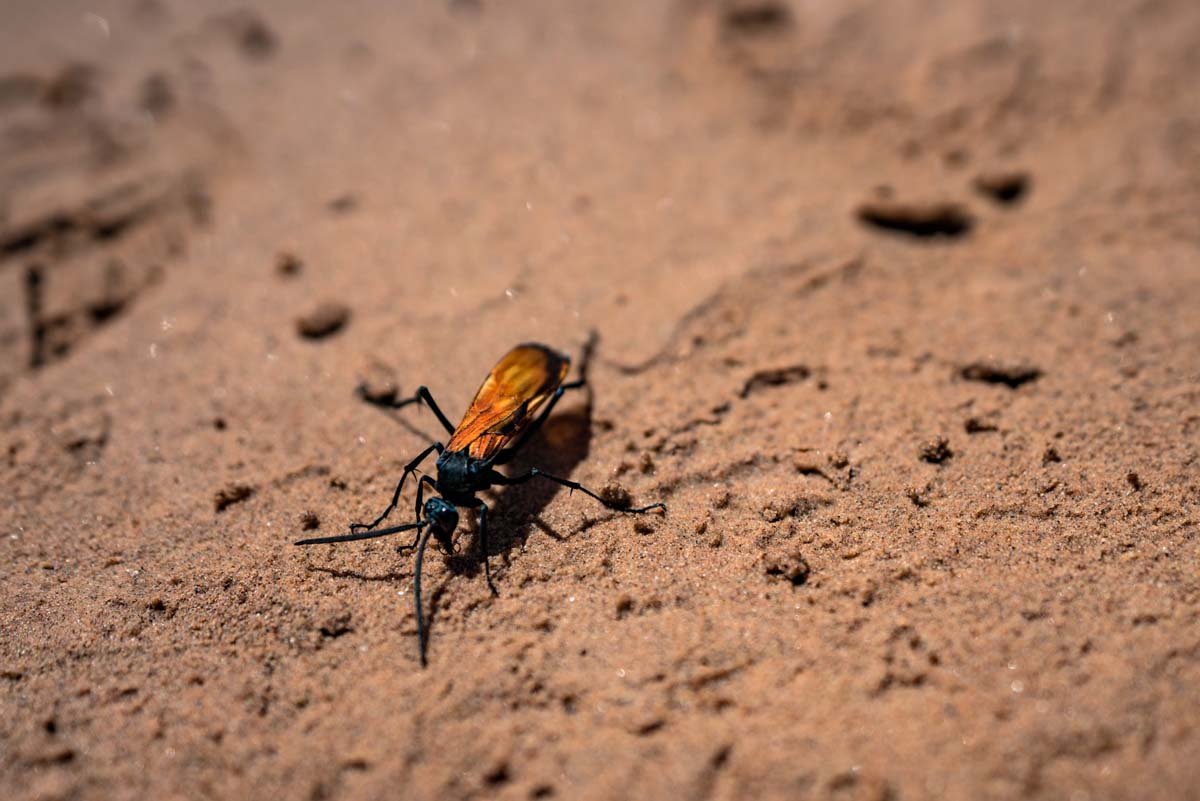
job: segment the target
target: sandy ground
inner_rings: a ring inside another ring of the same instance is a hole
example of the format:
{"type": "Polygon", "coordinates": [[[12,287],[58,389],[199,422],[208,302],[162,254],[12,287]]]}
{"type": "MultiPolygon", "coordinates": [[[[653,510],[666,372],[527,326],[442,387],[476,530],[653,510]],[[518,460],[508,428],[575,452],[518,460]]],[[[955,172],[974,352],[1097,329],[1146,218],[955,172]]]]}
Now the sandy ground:
{"type": "Polygon", "coordinates": [[[0,18],[0,512],[0,785],[4,799],[924,799],[1200,799],[1200,5],[1190,1],[1088,2],[518,2],[262,4],[7,0],[0,18]],[[387,414],[354,398],[359,379],[409,392],[425,383],[455,420],[491,365],[513,343],[535,339],[576,354],[592,328],[600,333],[590,396],[569,396],[521,460],[670,510],[634,520],[556,487],[532,485],[491,493],[496,598],[485,588],[472,527],[459,531],[459,554],[426,559],[429,668],[417,665],[411,562],[389,539],[299,550],[292,539],[335,534],[382,509],[404,463],[442,432],[424,409],[387,414]]]}

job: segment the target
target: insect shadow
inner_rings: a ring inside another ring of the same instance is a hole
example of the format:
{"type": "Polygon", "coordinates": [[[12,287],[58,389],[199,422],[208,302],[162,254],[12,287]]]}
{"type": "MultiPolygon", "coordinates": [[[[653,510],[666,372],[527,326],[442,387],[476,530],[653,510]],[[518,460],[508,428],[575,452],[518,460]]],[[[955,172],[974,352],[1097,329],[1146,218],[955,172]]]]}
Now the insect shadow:
{"type": "MultiPolygon", "coordinates": [[[[512,550],[522,548],[536,529],[560,543],[568,539],[540,519],[540,515],[559,494],[568,490],[555,484],[530,482],[525,484],[508,486],[488,500],[492,510],[486,556],[501,556],[507,568],[512,550]]],[[[557,411],[534,436],[526,447],[510,464],[510,473],[518,474],[536,466],[561,475],[567,475],[589,455],[591,439],[592,400],[589,386],[585,402],[576,407],[557,411]]],[[[471,521],[469,541],[460,542],[457,553],[442,555],[448,572],[457,577],[475,578],[483,570],[483,556],[477,523],[471,521]]],[[[449,587],[451,576],[446,576],[431,589],[426,626],[435,629],[441,599],[449,587]]],[[[400,574],[389,573],[379,578],[400,574]]]]}
{"type": "MultiPolygon", "coordinates": [[[[489,525],[488,556],[502,556],[507,564],[510,551],[523,547],[535,529],[560,542],[568,539],[540,520],[540,515],[559,494],[571,490],[547,482],[529,483],[509,486],[494,494],[490,503],[494,525],[489,525]]],[[[520,474],[536,466],[558,475],[568,475],[589,455],[591,440],[592,403],[590,393],[580,405],[559,411],[550,418],[509,465],[509,474],[520,474]]],[[[460,553],[447,557],[448,568],[456,575],[476,576],[482,568],[478,526],[471,523],[471,542],[461,544],[460,553]]]]}
{"type": "Polygon", "coordinates": [[[311,572],[323,573],[335,578],[352,579],[371,582],[395,582],[410,578],[409,574],[392,571],[379,574],[365,574],[357,571],[313,565],[309,565],[307,569],[311,572]]]}

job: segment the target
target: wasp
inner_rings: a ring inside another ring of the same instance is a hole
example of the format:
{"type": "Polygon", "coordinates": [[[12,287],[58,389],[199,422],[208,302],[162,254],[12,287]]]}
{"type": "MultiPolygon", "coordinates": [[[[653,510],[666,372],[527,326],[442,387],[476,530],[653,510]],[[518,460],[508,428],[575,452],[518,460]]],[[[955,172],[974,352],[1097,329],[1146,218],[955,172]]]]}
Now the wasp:
{"type": "Polygon", "coordinates": [[[453,535],[459,523],[459,509],[471,509],[477,513],[478,543],[482,552],[486,582],[492,593],[498,595],[490,573],[487,524],[488,506],[475,495],[494,486],[512,486],[539,478],[582,492],[614,510],[635,515],[667,507],[661,502],[635,508],[615,503],[574,481],[548,473],[536,467],[518,475],[507,475],[494,468],[509,463],[546,420],[565,391],[587,386],[587,366],[597,338],[591,335],[580,359],[579,379],[564,384],[571,366],[570,358],[538,342],[519,344],[502,357],[488,374],[458,426],[452,426],[425,385],[418,388],[413,396],[399,401],[371,399],[361,386],[358,394],[373,404],[396,410],[412,404],[426,405],[450,436],[447,443],[435,442],[416,456],[404,468],[389,504],[372,523],[352,523],[348,534],[299,540],[296,545],[336,543],[376,538],[416,530],[414,541],[397,547],[399,553],[415,549],[414,596],[420,663],[426,665],[426,639],[421,598],[422,564],[427,543],[432,536],[444,552],[453,552],[453,535]],[[406,482],[435,450],[437,478],[422,473],[416,484],[415,523],[379,528],[397,506],[406,482]],[[424,501],[426,488],[437,494],[424,501]]]}

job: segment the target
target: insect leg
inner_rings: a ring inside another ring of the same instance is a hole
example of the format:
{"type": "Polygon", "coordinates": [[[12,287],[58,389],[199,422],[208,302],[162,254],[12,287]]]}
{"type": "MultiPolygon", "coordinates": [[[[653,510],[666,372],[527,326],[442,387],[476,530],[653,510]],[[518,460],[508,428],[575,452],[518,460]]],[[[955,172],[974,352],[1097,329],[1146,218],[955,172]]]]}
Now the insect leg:
{"type": "Polygon", "coordinates": [[[619,506],[605,499],[593,491],[574,481],[549,474],[537,468],[532,468],[527,473],[510,477],[493,470],[489,475],[490,481],[496,485],[512,485],[524,483],[534,478],[539,477],[552,481],[573,490],[578,490],[597,500],[606,507],[613,510],[628,513],[641,513],[660,508],[666,511],[666,505],[660,502],[641,507],[632,508],[619,506]]]}
{"type": "Polygon", "coordinates": [[[436,483],[432,477],[426,475],[421,477],[417,488],[415,504],[415,515],[416,519],[420,520],[423,506],[423,494],[426,483],[436,491],[436,483]]]}
{"type": "Polygon", "coordinates": [[[563,384],[560,389],[575,389],[587,386],[588,372],[588,368],[599,337],[597,331],[593,330],[589,332],[589,336],[582,349],[579,361],[579,378],[574,381],[563,384]]]}
{"type": "Polygon", "coordinates": [[[367,393],[365,384],[360,384],[356,389],[356,393],[363,400],[369,404],[388,409],[399,409],[415,403],[423,403],[430,408],[446,431],[453,435],[455,428],[437,405],[427,387],[420,386],[412,397],[400,401],[392,400],[386,400],[372,397],[367,393]]]}
{"type": "Polygon", "coordinates": [[[426,637],[422,610],[421,593],[421,585],[422,567],[424,554],[429,538],[433,531],[433,526],[427,526],[419,541],[415,563],[414,584],[414,592],[415,610],[421,667],[427,666],[426,651],[426,637]]]}
{"type": "Polygon", "coordinates": [[[482,553],[486,580],[490,590],[494,595],[498,596],[499,594],[493,583],[490,572],[488,543],[487,534],[487,519],[488,507],[481,500],[478,505],[479,511],[478,523],[479,525],[479,542],[482,553]]]}
{"type": "Polygon", "coordinates": [[[396,488],[390,503],[384,511],[371,524],[353,523],[349,526],[352,532],[361,529],[372,529],[379,525],[395,508],[399,500],[403,486],[408,476],[415,471],[422,461],[427,458],[436,449],[440,454],[444,448],[440,443],[435,443],[424,450],[405,467],[400,480],[396,488]]]}

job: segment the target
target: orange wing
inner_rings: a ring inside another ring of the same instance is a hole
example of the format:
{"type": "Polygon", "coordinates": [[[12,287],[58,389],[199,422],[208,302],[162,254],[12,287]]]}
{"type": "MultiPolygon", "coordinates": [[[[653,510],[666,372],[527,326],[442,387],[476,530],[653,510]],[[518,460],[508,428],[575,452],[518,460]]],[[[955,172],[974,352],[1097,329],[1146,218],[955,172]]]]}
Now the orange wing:
{"type": "Polygon", "coordinates": [[[519,434],[533,419],[535,412],[557,389],[569,371],[570,359],[545,346],[534,343],[526,343],[513,348],[495,365],[482,385],[446,447],[449,453],[467,449],[469,456],[478,459],[486,459],[494,455],[519,434]]]}

